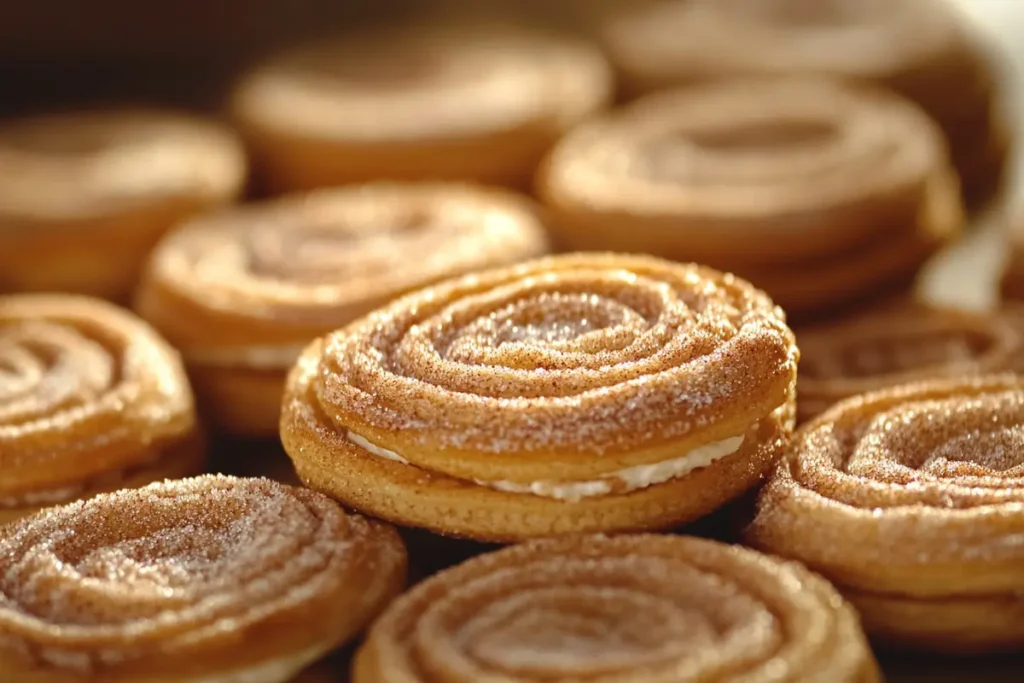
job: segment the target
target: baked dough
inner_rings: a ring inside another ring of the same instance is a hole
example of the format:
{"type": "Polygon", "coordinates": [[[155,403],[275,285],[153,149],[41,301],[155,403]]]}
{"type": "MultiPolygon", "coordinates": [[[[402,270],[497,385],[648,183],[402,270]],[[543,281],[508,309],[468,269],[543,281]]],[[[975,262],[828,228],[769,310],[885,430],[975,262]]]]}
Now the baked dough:
{"type": "Polygon", "coordinates": [[[304,346],[313,339],[336,329],[405,292],[449,277],[484,268],[515,263],[547,253],[548,241],[536,209],[527,199],[510,193],[457,184],[372,184],[291,196],[196,219],[167,236],[154,251],[137,295],[137,310],[181,350],[193,378],[202,411],[219,431],[259,437],[277,435],[284,378],[304,346]]]}
{"type": "Polygon", "coordinates": [[[486,541],[503,541],[576,532],[666,528],[700,517],[752,488],[772,465],[792,427],[797,348],[781,313],[764,294],[740,279],[699,266],[611,254],[584,254],[553,257],[471,275],[413,293],[309,345],[289,377],[281,419],[281,439],[302,481],[353,508],[404,525],[486,541]]]}

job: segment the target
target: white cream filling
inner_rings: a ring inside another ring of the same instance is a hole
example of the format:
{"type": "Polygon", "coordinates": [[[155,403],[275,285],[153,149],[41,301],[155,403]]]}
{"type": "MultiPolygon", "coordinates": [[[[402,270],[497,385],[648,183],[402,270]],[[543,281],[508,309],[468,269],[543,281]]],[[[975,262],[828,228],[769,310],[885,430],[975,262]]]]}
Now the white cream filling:
{"type": "MultiPolygon", "coordinates": [[[[714,462],[738,451],[743,444],[744,435],[732,437],[698,447],[677,458],[650,464],[640,465],[613,472],[595,480],[570,482],[545,480],[533,482],[491,481],[475,480],[476,484],[502,491],[535,495],[570,502],[577,502],[585,498],[607,495],[617,488],[624,493],[642,489],[669,481],[710,465],[714,462]],[[616,487],[620,483],[625,486],[616,487]]],[[[396,452],[376,446],[363,437],[349,431],[346,439],[374,455],[404,464],[411,463],[396,452]]]]}
{"type": "Polygon", "coordinates": [[[359,446],[365,450],[376,456],[408,465],[408,461],[393,451],[377,446],[373,444],[363,437],[348,430],[347,435],[347,440],[359,446]]]}

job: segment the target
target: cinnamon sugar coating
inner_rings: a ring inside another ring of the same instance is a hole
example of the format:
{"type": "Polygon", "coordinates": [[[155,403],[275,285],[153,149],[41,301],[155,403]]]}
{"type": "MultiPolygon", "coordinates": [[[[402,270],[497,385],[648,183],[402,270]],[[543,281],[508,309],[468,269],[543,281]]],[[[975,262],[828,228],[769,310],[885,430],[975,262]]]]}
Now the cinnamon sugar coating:
{"type": "MultiPolygon", "coordinates": [[[[304,481],[364,510],[372,491],[362,477],[387,479],[396,499],[426,495],[436,475],[438,490],[486,487],[515,491],[539,481],[583,483],[635,467],[661,465],[718,443],[732,466],[746,468],[725,486],[718,504],[737,494],[735,481],[751,485],[772,459],[791,423],[792,395],[798,353],[781,312],[763,294],[737,278],[702,267],[613,254],[575,254],[548,258],[456,279],[405,297],[308,346],[290,376],[282,413],[282,440],[304,481]],[[341,465],[342,458],[373,458],[373,472],[356,464],[341,465]],[[394,493],[406,477],[410,479],[402,497],[394,493]]],[[[685,492],[675,502],[659,501],[656,515],[662,525],[671,519],[669,509],[688,510],[685,492]]],[[[614,496],[625,507],[642,505],[643,496],[614,496]]],[[[504,505],[497,497],[477,503],[481,510],[504,505]]],[[[615,527],[610,514],[598,529],[615,527]]],[[[401,515],[374,508],[392,520],[401,515]]],[[[707,499],[700,510],[716,506],[707,499]]]]}
{"type": "Polygon", "coordinates": [[[1024,630],[1010,616],[1019,613],[1021,546],[1018,540],[1024,526],[1024,464],[1024,383],[1010,375],[906,385],[850,399],[835,406],[798,430],[781,464],[762,492],[757,515],[747,534],[754,546],[804,562],[834,581],[861,610],[867,629],[880,637],[920,647],[980,650],[1017,646],[1024,641],[1024,630]]]}
{"type": "Polygon", "coordinates": [[[798,413],[801,420],[809,419],[841,399],[887,387],[920,380],[960,377],[1013,370],[1024,353],[1023,328],[1003,316],[909,306],[866,314],[853,320],[798,333],[798,340],[802,353],[798,389],[798,413]]]}
{"type": "Polygon", "coordinates": [[[798,566],[745,550],[695,538],[642,536],[588,536],[556,541],[531,542],[478,557],[432,577],[395,601],[375,624],[356,658],[353,683],[466,683],[483,680],[548,681],[610,680],[643,683],[696,680],[710,683],[788,681],[872,682],[881,680],[854,613],[825,581],[798,566]]]}
{"type": "Polygon", "coordinates": [[[25,509],[67,501],[117,483],[121,474],[155,467],[152,478],[134,483],[147,483],[163,476],[180,476],[200,470],[202,458],[191,391],[177,354],[147,325],[128,312],[101,301],[69,295],[13,295],[0,298],[0,509],[25,509]]]}
{"type": "Polygon", "coordinates": [[[309,340],[334,330],[411,289],[479,269],[511,264],[547,253],[548,245],[542,223],[529,199],[509,193],[461,184],[386,184],[382,183],[295,195],[196,219],[168,236],[154,251],[137,295],[136,308],[180,349],[192,373],[204,415],[221,431],[256,436],[276,435],[285,375],[309,340]]]}
{"type": "Polygon", "coordinates": [[[510,193],[456,184],[381,184],[326,190],[268,201],[197,219],[166,237],[152,256],[139,296],[138,308],[182,350],[187,360],[209,365],[234,365],[284,370],[292,365],[299,349],[313,337],[334,330],[408,290],[470,271],[512,263],[545,254],[548,246],[540,220],[527,200],[510,193]],[[271,355],[272,347],[291,347],[291,354],[271,355]]]}
{"type": "Polygon", "coordinates": [[[108,494],[29,517],[5,530],[0,540],[0,668],[16,680],[126,682],[243,680],[258,683],[283,683],[309,663],[350,636],[400,588],[405,564],[405,550],[393,528],[344,513],[335,503],[316,493],[260,479],[240,479],[210,475],[108,494]]]}

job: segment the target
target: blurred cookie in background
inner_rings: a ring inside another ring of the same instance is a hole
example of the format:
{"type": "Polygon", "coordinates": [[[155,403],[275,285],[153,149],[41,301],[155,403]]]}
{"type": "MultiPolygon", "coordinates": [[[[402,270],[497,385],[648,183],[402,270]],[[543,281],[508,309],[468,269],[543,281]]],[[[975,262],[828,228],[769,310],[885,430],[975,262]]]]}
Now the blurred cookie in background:
{"type": "Polygon", "coordinates": [[[956,5],[942,0],[670,0],[658,3],[645,3],[610,14],[600,34],[628,92],[634,95],[720,77],[809,74],[849,78],[890,88],[919,103],[940,125],[946,135],[968,206],[981,206],[994,197],[1001,188],[1012,142],[1005,91],[998,72],[1003,65],[989,42],[956,5]]]}
{"type": "Polygon", "coordinates": [[[241,80],[232,98],[234,117],[246,136],[266,189],[276,192],[374,180],[463,180],[524,187],[544,154],[567,129],[608,102],[612,93],[612,73],[603,56],[592,46],[570,39],[494,24],[410,27],[364,32],[295,49],[268,60],[241,80]]]}
{"type": "Polygon", "coordinates": [[[147,253],[167,229],[191,215],[231,201],[240,193],[246,177],[246,162],[240,144],[229,130],[209,121],[176,112],[136,109],[105,109],[46,115],[0,122],[0,291],[58,291],[87,294],[125,301],[133,288],[147,253]]]}
{"type": "Polygon", "coordinates": [[[917,104],[888,91],[823,79],[766,78],[717,81],[648,96],[578,127],[559,143],[540,172],[536,191],[550,211],[551,227],[561,248],[573,250],[607,250],[649,253],[681,261],[695,261],[742,276],[765,290],[791,315],[835,314],[840,306],[908,286],[927,257],[961,233],[963,212],[942,134],[917,104]]]}
{"type": "Polygon", "coordinates": [[[360,186],[319,190],[240,207],[192,220],[167,236],[154,251],[140,285],[136,303],[141,315],[162,331],[181,352],[193,381],[204,420],[219,433],[258,438],[277,437],[284,378],[306,344],[411,290],[447,278],[485,268],[511,264],[547,253],[549,242],[533,202],[514,193],[454,183],[377,183],[360,186]]]}
{"type": "Polygon", "coordinates": [[[955,378],[1024,369],[1024,315],[1014,320],[1000,313],[959,311],[909,303],[876,310],[836,323],[797,332],[801,355],[798,385],[798,420],[808,420],[843,399],[901,384],[933,379],[955,378]]]}

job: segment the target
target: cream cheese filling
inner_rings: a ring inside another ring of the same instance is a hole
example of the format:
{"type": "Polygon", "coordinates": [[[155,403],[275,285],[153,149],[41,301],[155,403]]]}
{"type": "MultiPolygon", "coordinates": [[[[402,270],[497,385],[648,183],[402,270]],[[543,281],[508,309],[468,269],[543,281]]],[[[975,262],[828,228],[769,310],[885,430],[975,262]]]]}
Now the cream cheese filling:
{"type": "MultiPolygon", "coordinates": [[[[473,480],[476,484],[506,492],[528,494],[570,502],[577,502],[586,498],[608,495],[615,491],[626,493],[666,482],[707,466],[738,451],[743,444],[744,436],[739,435],[701,446],[691,450],[679,457],[655,463],[636,466],[613,472],[594,480],[586,481],[564,481],[544,480],[532,482],[495,481],[473,480]]],[[[396,452],[377,446],[358,434],[348,431],[346,439],[375,456],[408,465],[409,461],[396,452]]]]}

